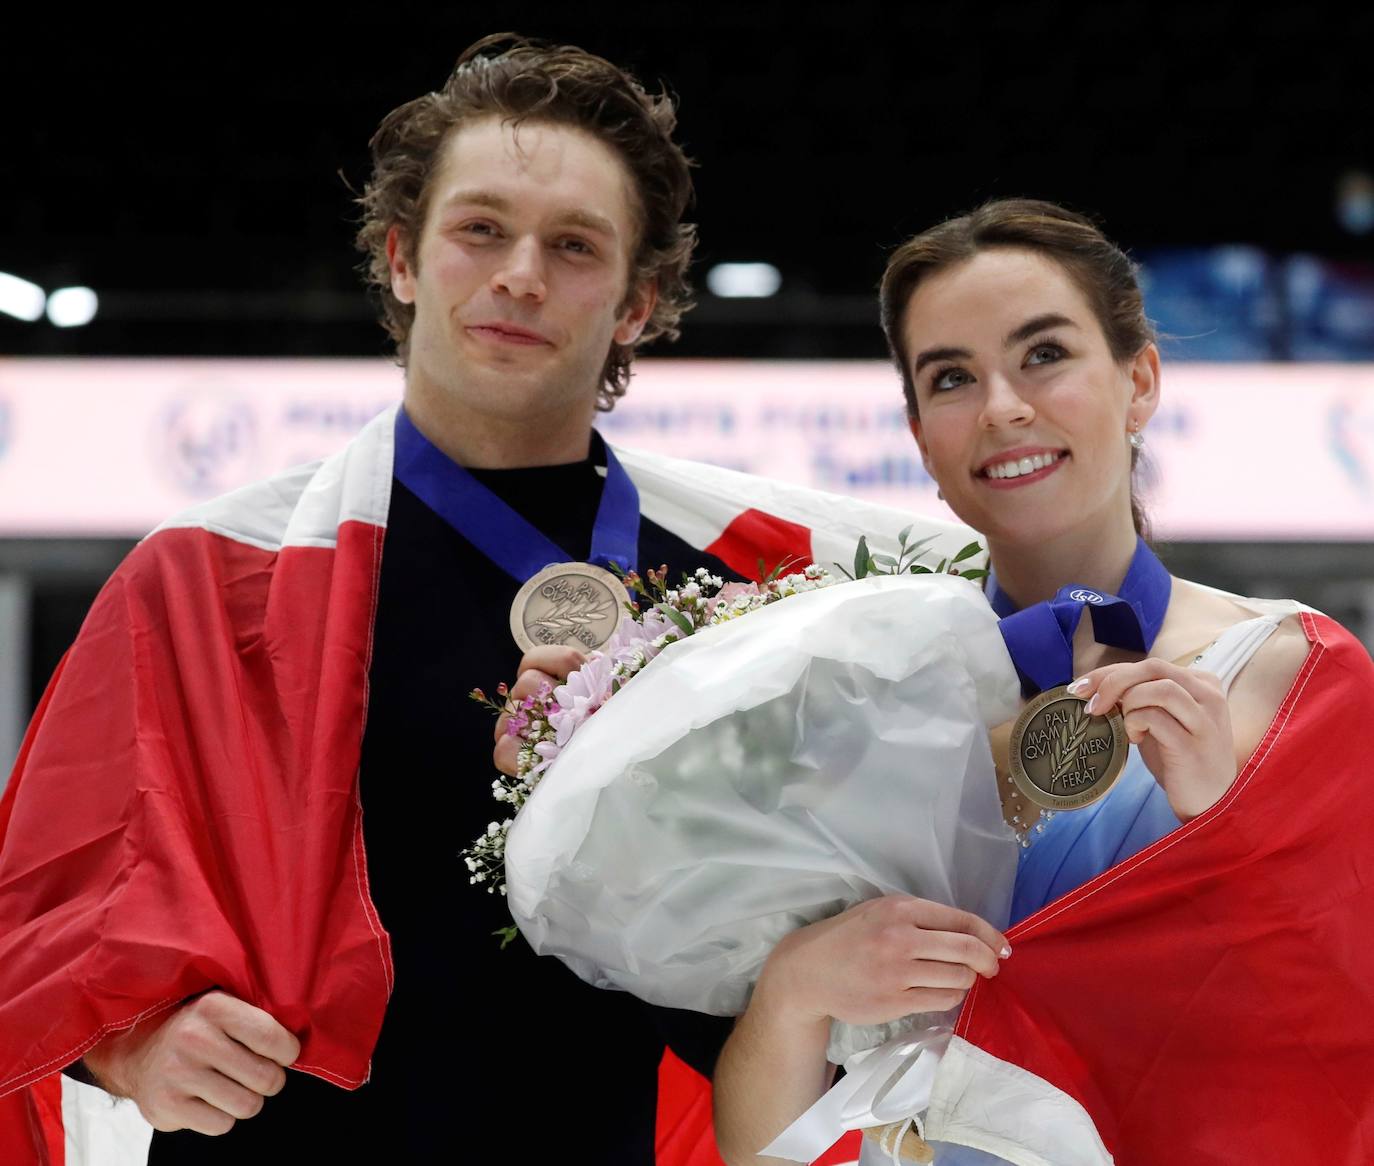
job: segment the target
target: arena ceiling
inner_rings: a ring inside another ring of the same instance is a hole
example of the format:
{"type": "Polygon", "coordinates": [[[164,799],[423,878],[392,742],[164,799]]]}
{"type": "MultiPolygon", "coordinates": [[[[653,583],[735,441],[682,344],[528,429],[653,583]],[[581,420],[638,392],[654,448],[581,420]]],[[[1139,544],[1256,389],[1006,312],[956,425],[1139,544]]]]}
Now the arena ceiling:
{"type": "Polygon", "coordinates": [[[89,327],[63,330],[0,318],[0,350],[12,354],[365,355],[386,349],[354,270],[350,191],[366,178],[366,139],[388,109],[439,83],[464,45],[502,27],[583,45],[668,84],[680,97],[681,136],[697,162],[700,271],[720,260],[767,260],[783,271],[782,294],[765,301],[702,301],[675,351],[685,355],[855,356],[881,353],[872,298],[885,250],[911,232],[995,194],[1051,197],[1097,214],[1115,237],[1134,249],[1232,242],[1374,260],[1374,236],[1351,237],[1334,221],[1333,190],[1342,173],[1374,170],[1374,110],[1368,50],[1374,43],[1374,8],[1252,4],[849,2],[593,5],[579,19],[566,4],[446,5],[380,7],[345,19],[220,7],[163,19],[129,14],[98,26],[53,17],[23,32],[11,25],[0,84],[5,111],[0,268],[48,287],[83,283],[101,293],[101,313],[89,327]]]}

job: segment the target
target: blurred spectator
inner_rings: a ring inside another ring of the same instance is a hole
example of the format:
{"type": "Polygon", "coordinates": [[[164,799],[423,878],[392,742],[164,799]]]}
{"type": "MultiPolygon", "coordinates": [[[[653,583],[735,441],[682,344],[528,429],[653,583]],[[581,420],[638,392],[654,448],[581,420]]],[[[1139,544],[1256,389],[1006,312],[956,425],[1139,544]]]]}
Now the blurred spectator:
{"type": "Polygon", "coordinates": [[[1261,361],[1280,358],[1276,342],[1280,320],[1279,304],[1274,291],[1272,261],[1261,249],[1247,246],[1224,246],[1201,249],[1174,249],[1151,252],[1141,257],[1141,281],[1147,313],[1164,339],[1168,355],[1179,361],[1261,361]]]}
{"type": "Polygon", "coordinates": [[[1284,284],[1289,332],[1288,358],[1301,361],[1374,361],[1374,265],[1325,260],[1313,256],[1299,255],[1288,259],[1284,265],[1284,284]]]}

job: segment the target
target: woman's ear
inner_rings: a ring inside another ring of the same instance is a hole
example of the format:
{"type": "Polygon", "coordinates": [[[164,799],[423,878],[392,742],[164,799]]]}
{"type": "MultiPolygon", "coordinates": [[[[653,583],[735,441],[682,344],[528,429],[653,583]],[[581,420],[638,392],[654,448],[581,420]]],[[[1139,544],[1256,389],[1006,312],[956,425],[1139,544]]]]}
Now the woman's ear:
{"type": "Polygon", "coordinates": [[[918,416],[908,413],[908,424],[917,444],[924,465],[929,473],[928,451],[924,441],[922,425],[918,416]]]}
{"type": "Polygon", "coordinates": [[[1128,420],[1143,428],[1158,408],[1161,373],[1160,359],[1157,345],[1152,342],[1146,345],[1132,360],[1129,370],[1132,386],[1130,401],[1128,407],[1128,420]]]}

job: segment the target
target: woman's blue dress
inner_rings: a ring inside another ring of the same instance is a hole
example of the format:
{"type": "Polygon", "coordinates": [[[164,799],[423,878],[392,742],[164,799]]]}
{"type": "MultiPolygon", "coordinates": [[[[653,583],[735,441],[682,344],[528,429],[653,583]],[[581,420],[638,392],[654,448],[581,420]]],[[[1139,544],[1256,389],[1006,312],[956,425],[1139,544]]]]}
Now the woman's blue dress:
{"type": "Polygon", "coordinates": [[[1033,844],[1021,851],[1013,895],[1010,920],[1014,925],[1056,899],[1151,845],[1181,825],[1162,790],[1132,745],[1125,766],[1110,794],[1085,809],[1055,815],[1030,837],[1033,844]]]}

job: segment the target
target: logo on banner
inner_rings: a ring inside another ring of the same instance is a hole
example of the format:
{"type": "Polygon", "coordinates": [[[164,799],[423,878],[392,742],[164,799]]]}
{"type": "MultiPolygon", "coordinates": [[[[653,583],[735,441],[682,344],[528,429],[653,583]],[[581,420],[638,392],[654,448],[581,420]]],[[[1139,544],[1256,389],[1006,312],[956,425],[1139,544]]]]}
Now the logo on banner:
{"type": "Polygon", "coordinates": [[[257,476],[258,453],[257,418],[251,406],[244,399],[213,393],[187,395],[171,403],[162,413],[159,427],[159,465],[163,472],[183,491],[197,498],[209,497],[248,483],[257,476]]]}
{"type": "Polygon", "coordinates": [[[1374,435],[1374,413],[1363,414],[1349,397],[1342,396],[1333,401],[1328,410],[1327,425],[1328,447],[1332,459],[1349,484],[1360,497],[1367,500],[1374,497],[1374,468],[1366,454],[1366,448],[1374,449],[1374,441],[1367,442],[1367,435],[1374,435]]]}
{"type": "Polygon", "coordinates": [[[1090,604],[1099,605],[1103,604],[1105,601],[1104,597],[1097,593],[1086,589],[1076,589],[1070,593],[1070,598],[1077,602],[1085,602],[1090,604]]]}

